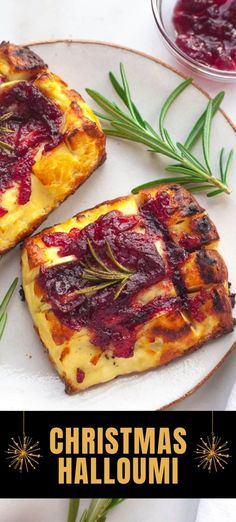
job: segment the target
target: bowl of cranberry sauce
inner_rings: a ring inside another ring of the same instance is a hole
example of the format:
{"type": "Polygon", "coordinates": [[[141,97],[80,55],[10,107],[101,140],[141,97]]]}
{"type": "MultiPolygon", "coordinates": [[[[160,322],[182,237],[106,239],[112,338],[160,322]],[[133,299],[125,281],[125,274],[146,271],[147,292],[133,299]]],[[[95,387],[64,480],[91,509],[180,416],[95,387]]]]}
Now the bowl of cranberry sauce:
{"type": "Polygon", "coordinates": [[[152,6],[153,12],[158,28],[166,44],[178,60],[198,73],[216,80],[236,80],[236,0],[152,0],[152,6]]]}

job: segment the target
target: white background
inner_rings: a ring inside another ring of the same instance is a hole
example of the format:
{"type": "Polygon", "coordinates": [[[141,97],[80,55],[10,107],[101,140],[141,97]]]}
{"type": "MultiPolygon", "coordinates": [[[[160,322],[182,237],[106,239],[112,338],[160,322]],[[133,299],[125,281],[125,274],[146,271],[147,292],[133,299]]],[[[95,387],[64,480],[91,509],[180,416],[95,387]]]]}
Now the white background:
{"type": "MultiPolygon", "coordinates": [[[[176,66],[176,62],[163,45],[155,25],[149,0],[19,0],[0,0],[0,25],[1,29],[0,40],[9,40],[16,43],[22,43],[41,40],[68,38],[102,40],[128,46],[148,53],[176,66]]],[[[111,521],[136,522],[194,522],[196,514],[197,501],[191,500],[165,500],[127,501],[111,516],[111,521]]],[[[225,405],[236,374],[236,351],[227,360],[221,369],[198,392],[171,409],[223,409],[225,405]]],[[[13,501],[0,501],[0,522],[45,522],[49,521],[65,522],[66,501],[27,501],[18,501],[16,510],[13,501]]],[[[227,91],[223,106],[232,120],[236,123],[236,105],[235,101],[236,85],[213,84],[198,78],[198,82],[202,85],[212,94],[223,88],[227,91]]]]}

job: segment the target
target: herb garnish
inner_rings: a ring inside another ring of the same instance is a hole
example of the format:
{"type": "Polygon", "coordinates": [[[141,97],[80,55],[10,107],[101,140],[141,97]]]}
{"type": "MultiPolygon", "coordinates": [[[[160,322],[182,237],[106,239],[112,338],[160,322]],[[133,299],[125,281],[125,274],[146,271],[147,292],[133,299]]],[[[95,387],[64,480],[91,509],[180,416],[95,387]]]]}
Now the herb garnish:
{"type": "Polygon", "coordinates": [[[5,327],[7,320],[7,307],[10,300],[13,294],[17,284],[18,280],[18,278],[15,278],[15,279],[8,290],[2,301],[0,305],[0,340],[1,340],[5,327]]]}
{"type": "Polygon", "coordinates": [[[191,78],[184,81],[172,92],[165,102],[161,110],[159,118],[159,131],[157,132],[148,122],[144,120],[132,99],[128,82],[123,64],[120,64],[121,84],[111,71],[108,75],[116,92],[129,111],[125,111],[115,103],[109,100],[99,93],[91,89],[86,89],[87,92],[98,105],[104,110],[106,114],[96,113],[98,117],[107,122],[109,126],[102,129],[109,136],[121,138],[144,144],[149,151],[161,154],[178,162],[165,167],[167,172],[179,174],[174,177],[167,177],[150,182],[133,189],[132,193],[136,193],[141,189],[150,187],[167,182],[177,182],[185,186],[189,191],[210,190],[207,194],[208,197],[214,196],[223,192],[229,195],[230,191],[227,184],[227,176],[233,153],[232,149],[224,162],[224,148],[220,150],[219,165],[219,177],[213,176],[210,164],[210,140],[212,119],[219,107],[224,96],[224,92],[218,93],[216,97],[208,102],[206,109],[197,121],[184,143],[174,143],[168,131],[165,127],[165,118],[174,101],[192,82],[191,78]],[[191,151],[193,146],[200,137],[202,138],[202,145],[204,160],[203,164],[191,151]]]}
{"type": "MultiPolygon", "coordinates": [[[[106,522],[106,517],[109,511],[121,503],[125,499],[92,499],[88,509],[84,511],[80,519],[80,522],[106,522]]],[[[79,509],[80,499],[70,499],[68,517],[66,522],[76,522],[77,517],[79,509]]]]}
{"type": "Polygon", "coordinates": [[[134,272],[123,266],[115,257],[111,247],[108,241],[105,242],[105,253],[112,263],[115,269],[110,269],[102,260],[97,253],[90,239],[87,239],[87,243],[94,262],[92,265],[87,257],[84,262],[80,262],[84,269],[82,274],[82,278],[88,281],[96,283],[98,284],[90,286],[82,288],[75,292],[76,295],[93,293],[115,284],[119,284],[118,290],[115,292],[114,300],[117,299],[127,284],[129,278],[134,272]]]}
{"type": "MultiPolygon", "coordinates": [[[[6,121],[11,118],[11,117],[13,114],[12,112],[8,112],[0,116],[0,132],[3,133],[12,133],[13,131],[4,126],[1,125],[1,123],[6,121]]],[[[13,149],[13,147],[9,144],[0,140],[0,148],[1,148],[8,151],[12,151],[13,149]]]]}

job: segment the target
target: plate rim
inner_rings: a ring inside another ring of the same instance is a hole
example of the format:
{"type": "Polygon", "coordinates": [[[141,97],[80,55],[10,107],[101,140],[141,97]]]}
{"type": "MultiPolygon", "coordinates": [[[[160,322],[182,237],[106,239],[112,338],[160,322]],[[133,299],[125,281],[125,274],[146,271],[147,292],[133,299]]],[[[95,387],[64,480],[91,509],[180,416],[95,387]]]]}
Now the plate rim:
{"type": "MultiPolygon", "coordinates": [[[[107,41],[99,40],[87,39],[65,38],[53,39],[32,41],[20,44],[19,45],[23,47],[32,47],[40,45],[44,45],[61,43],[70,44],[81,44],[98,45],[105,46],[127,51],[140,56],[156,63],[163,66],[176,74],[185,80],[191,77],[193,80],[191,85],[193,86],[203,94],[210,100],[212,97],[198,82],[195,78],[188,74],[181,71],[173,65],[169,64],[162,60],[144,51],[141,51],[132,47],[127,46],[107,41]]],[[[236,134],[236,122],[235,124],[225,111],[225,110],[220,107],[219,110],[230,125],[236,134]]]]}
{"type": "MultiPolygon", "coordinates": [[[[150,54],[131,47],[106,41],[89,39],[61,38],[57,39],[40,40],[19,44],[24,47],[30,47],[46,45],[51,45],[59,43],[70,44],[80,44],[99,45],[107,47],[110,47],[126,51],[142,57],[148,60],[160,65],[173,72],[182,78],[186,80],[189,76],[176,68],[175,66],[169,64],[150,54]]],[[[157,411],[162,411],[175,405],[194,394],[196,392],[209,380],[213,377],[218,370],[222,367],[226,360],[233,352],[236,347],[236,340],[224,355],[206,376],[187,392],[174,400],[157,409],[157,411]]],[[[192,86],[209,99],[212,98],[206,90],[193,78],[192,86]]],[[[222,108],[218,109],[236,134],[236,125],[222,108]]]]}

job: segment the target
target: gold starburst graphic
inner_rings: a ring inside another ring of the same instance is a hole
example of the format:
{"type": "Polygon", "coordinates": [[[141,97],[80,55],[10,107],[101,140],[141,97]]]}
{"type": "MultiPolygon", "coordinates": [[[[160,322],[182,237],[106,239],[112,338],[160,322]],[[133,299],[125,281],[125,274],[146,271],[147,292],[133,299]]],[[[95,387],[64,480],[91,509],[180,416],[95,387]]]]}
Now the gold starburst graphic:
{"type": "Polygon", "coordinates": [[[23,431],[22,436],[18,436],[17,438],[12,437],[10,442],[6,451],[7,455],[6,459],[9,460],[9,466],[21,472],[25,470],[27,472],[31,469],[35,469],[39,463],[39,459],[43,456],[40,453],[39,441],[33,442],[33,439],[25,434],[25,415],[23,411],[23,431]]]}
{"type": "Polygon", "coordinates": [[[212,428],[211,435],[205,438],[207,439],[205,440],[201,437],[196,449],[195,452],[197,456],[195,457],[198,461],[198,467],[203,469],[207,469],[209,472],[214,471],[218,472],[218,469],[224,469],[227,464],[230,457],[229,450],[228,441],[223,442],[221,437],[217,437],[214,433],[213,418],[213,411],[212,414],[212,428]]]}

